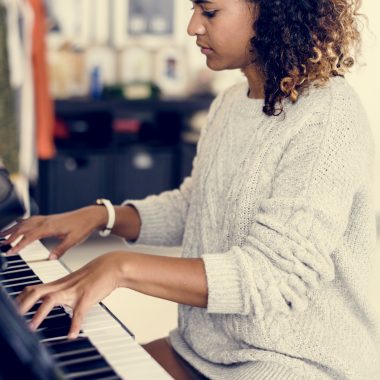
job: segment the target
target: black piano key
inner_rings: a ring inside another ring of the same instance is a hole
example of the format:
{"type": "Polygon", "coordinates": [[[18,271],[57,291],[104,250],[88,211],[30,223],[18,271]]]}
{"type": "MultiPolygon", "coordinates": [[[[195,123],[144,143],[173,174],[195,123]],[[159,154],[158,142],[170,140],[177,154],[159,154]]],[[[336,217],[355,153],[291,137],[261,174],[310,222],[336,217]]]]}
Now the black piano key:
{"type": "Polygon", "coordinates": [[[76,349],[78,350],[64,352],[57,354],[51,354],[54,358],[62,363],[65,361],[73,359],[80,357],[84,358],[95,355],[99,353],[95,347],[91,346],[92,347],[81,349],[76,349]]]}
{"type": "Polygon", "coordinates": [[[23,269],[18,269],[18,270],[2,272],[1,275],[3,280],[11,279],[15,279],[20,277],[29,276],[35,275],[33,271],[31,269],[27,268],[23,269]]]}
{"type": "Polygon", "coordinates": [[[17,273],[25,269],[30,270],[30,267],[24,263],[20,263],[14,262],[7,266],[7,268],[2,271],[3,274],[12,272],[13,273],[17,273]]]}
{"type": "MultiPolygon", "coordinates": [[[[64,314],[58,314],[58,312],[53,312],[55,313],[50,313],[44,320],[41,324],[40,323],[39,329],[46,328],[56,328],[55,322],[51,321],[54,319],[54,320],[67,316],[64,314]]],[[[27,323],[30,323],[32,321],[34,314],[30,315],[29,314],[24,316],[26,320],[27,323]]],[[[61,321],[57,321],[57,323],[64,322],[63,320],[61,321]]]]}
{"type": "Polygon", "coordinates": [[[78,350],[87,349],[93,347],[93,346],[89,339],[85,337],[78,337],[77,339],[73,340],[63,339],[65,340],[47,342],[45,345],[51,351],[57,354],[78,350]]]}
{"type": "Polygon", "coordinates": [[[83,373],[79,376],[70,377],[70,379],[87,380],[120,380],[121,378],[110,368],[109,370],[101,371],[101,373],[95,373],[85,374],[83,373]]]}
{"type": "Polygon", "coordinates": [[[71,324],[71,318],[66,314],[59,316],[52,316],[49,318],[45,318],[41,324],[40,325],[37,331],[53,330],[62,328],[66,328],[66,332],[68,332],[68,330],[71,324]]]}
{"type": "Polygon", "coordinates": [[[12,248],[11,245],[7,244],[2,244],[0,240],[0,252],[6,253],[7,252],[12,248]]]}
{"type": "Polygon", "coordinates": [[[80,362],[84,362],[87,360],[93,360],[103,358],[95,347],[91,347],[86,349],[74,351],[58,354],[54,356],[60,364],[61,366],[71,362],[74,361],[78,361],[80,358],[80,362]]]}
{"type": "Polygon", "coordinates": [[[13,285],[9,285],[5,284],[4,286],[5,290],[9,293],[18,292],[22,291],[26,286],[40,284],[41,282],[40,280],[36,280],[31,282],[28,281],[28,284],[13,285]]]}
{"type": "Polygon", "coordinates": [[[13,255],[5,255],[5,256],[10,264],[17,263],[22,263],[26,265],[28,265],[27,263],[20,255],[16,254],[11,254],[13,255]]]}
{"type": "MultiPolygon", "coordinates": [[[[63,308],[59,306],[56,306],[50,311],[48,316],[59,315],[60,315],[65,312],[63,308]]],[[[36,307],[30,310],[25,314],[25,318],[28,320],[30,320],[33,316],[41,304],[40,302],[36,307]]]]}
{"type": "Polygon", "coordinates": [[[13,255],[6,256],[7,260],[10,262],[18,261],[22,262],[26,262],[25,261],[19,254],[11,254],[13,255]]]}
{"type": "Polygon", "coordinates": [[[76,340],[70,340],[66,339],[57,341],[51,341],[44,344],[51,353],[57,363],[65,368],[65,371],[70,379],[103,379],[116,380],[120,379],[106,361],[100,361],[101,365],[99,369],[99,358],[102,356],[87,337],[78,337],[76,340]],[[66,364],[68,360],[73,360],[77,362],[70,365],[66,364]],[[86,362],[87,356],[94,357],[94,359],[86,362]],[[77,359],[81,359],[79,364],[77,359]]]}
{"type": "Polygon", "coordinates": [[[70,325],[66,325],[64,326],[60,326],[56,328],[45,328],[37,329],[37,333],[39,336],[41,340],[46,339],[48,339],[60,337],[67,337],[69,331],[70,325]]]}
{"type": "Polygon", "coordinates": [[[16,299],[21,293],[21,291],[17,292],[12,292],[8,293],[9,295],[12,299],[16,299]]]}
{"type": "Polygon", "coordinates": [[[10,285],[17,285],[21,283],[32,281],[39,281],[39,283],[43,283],[42,282],[37,276],[33,275],[31,276],[27,276],[23,277],[15,278],[4,280],[0,280],[0,284],[5,287],[5,286],[10,285]]]}
{"type": "MultiPolygon", "coordinates": [[[[41,306],[42,302],[43,301],[38,301],[35,305],[34,304],[28,312],[29,313],[31,313],[37,311],[37,309],[41,306]]],[[[65,310],[62,306],[55,306],[52,310],[52,311],[56,311],[57,314],[66,313],[68,315],[65,310]]],[[[50,316],[50,313],[49,314],[50,316]]]]}
{"type": "Polygon", "coordinates": [[[12,271],[17,269],[28,268],[29,268],[26,264],[21,262],[16,261],[9,263],[8,261],[7,266],[5,270],[3,270],[3,272],[12,271]]]}
{"type": "Polygon", "coordinates": [[[97,355],[92,358],[86,358],[86,360],[78,359],[79,360],[74,360],[70,363],[64,363],[62,364],[58,362],[58,365],[65,374],[77,374],[82,373],[86,374],[86,371],[89,375],[91,373],[95,374],[96,373],[101,373],[109,370],[110,367],[108,363],[105,359],[98,355],[97,355]]]}
{"type": "Polygon", "coordinates": [[[39,301],[34,305],[33,305],[31,309],[30,308],[29,312],[34,312],[41,306],[42,302],[43,301],[39,301]]]}

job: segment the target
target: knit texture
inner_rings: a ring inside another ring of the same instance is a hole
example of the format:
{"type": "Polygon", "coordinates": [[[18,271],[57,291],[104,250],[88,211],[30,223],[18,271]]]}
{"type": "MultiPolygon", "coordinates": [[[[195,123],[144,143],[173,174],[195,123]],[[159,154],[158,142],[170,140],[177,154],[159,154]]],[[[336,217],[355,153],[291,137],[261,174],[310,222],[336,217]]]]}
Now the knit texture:
{"type": "Polygon", "coordinates": [[[284,113],[278,117],[268,117],[262,111],[263,101],[247,98],[247,83],[235,85],[217,97],[211,107],[207,124],[202,131],[191,176],[177,189],[139,201],[129,200],[123,202],[135,205],[143,222],[137,244],[162,245],[183,245],[183,257],[204,259],[209,294],[207,309],[180,305],[178,327],[170,336],[173,347],[191,364],[210,379],[352,379],[371,380],[380,379],[380,336],[377,316],[368,299],[368,283],[374,258],[376,238],[372,188],[374,149],[373,140],[364,110],[356,94],[343,78],[336,77],[322,88],[313,87],[294,104],[284,100],[284,113]]]}

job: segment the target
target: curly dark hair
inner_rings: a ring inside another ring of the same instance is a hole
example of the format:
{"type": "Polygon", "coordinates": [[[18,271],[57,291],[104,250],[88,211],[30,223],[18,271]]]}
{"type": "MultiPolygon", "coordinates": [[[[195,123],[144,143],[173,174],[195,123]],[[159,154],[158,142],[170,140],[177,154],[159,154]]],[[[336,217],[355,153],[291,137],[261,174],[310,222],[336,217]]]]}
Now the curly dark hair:
{"type": "Polygon", "coordinates": [[[276,116],[283,112],[282,100],[288,97],[295,103],[300,95],[312,83],[318,86],[323,86],[333,76],[342,76],[352,67],[361,47],[361,38],[359,16],[358,10],[361,4],[361,0],[247,0],[258,6],[258,15],[253,27],[256,35],[251,39],[252,51],[265,79],[265,104],[262,112],[270,116],[276,116]]]}

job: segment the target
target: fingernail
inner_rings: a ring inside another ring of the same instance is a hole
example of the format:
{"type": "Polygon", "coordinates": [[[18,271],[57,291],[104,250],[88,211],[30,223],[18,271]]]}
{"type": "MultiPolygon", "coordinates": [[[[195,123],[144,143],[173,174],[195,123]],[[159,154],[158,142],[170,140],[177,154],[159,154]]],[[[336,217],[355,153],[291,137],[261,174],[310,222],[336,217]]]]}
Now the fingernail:
{"type": "Polygon", "coordinates": [[[76,338],[76,334],[74,333],[69,333],[68,335],[68,339],[75,339],[76,338]]]}
{"type": "Polygon", "coordinates": [[[56,260],[57,259],[57,255],[55,254],[50,254],[49,259],[50,260],[56,260]]]}
{"type": "Polygon", "coordinates": [[[36,327],[35,324],[36,323],[30,322],[29,324],[29,328],[33,331],[34,331],[36,327]]]}

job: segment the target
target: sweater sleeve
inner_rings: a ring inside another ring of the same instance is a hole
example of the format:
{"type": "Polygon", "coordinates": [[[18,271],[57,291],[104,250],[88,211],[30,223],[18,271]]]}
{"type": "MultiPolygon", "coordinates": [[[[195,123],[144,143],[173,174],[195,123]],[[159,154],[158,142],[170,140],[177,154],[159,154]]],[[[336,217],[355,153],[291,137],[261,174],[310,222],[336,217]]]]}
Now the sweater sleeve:
{"type": "Polygon", "coordinates": [[[332,105],[329,115],[318,122],[309,120],[292,139],[287,146],[277,166],[273,179],[270,197],[260,201],[258,212],[254,216],[247,238],[242,246],[233,246],[229,251],[222,253],[210,253],[203,255],[206,271],[209,292],[207,309],[211,313],[236,314],[246,315],[252,313],[259,319],[272,318],[274,314],[297,312],[305,310],[312,292],[317,291],[323,284],[334,279],[334,266],[331,256],[342,243],[344,234],[348,226],[354,196],[359,187],[368,183],[363,179],[368,171],[369,141],[364,139],[363,132],[367,126],[365,116],[356,116],[349,104],[341,109],[332,105]]]}
{"type": "Polygon", "coordinates": [[[142,200],[126,200],[121,205],[131,205],[137,209],[141,220],[141,227],[138,239],[133,242],[128,240],[128,244],[141,244],[161,246],[178,246],[182,244],[184,230],[193,189],[193,174],[197,167],[198,155],[200,150],[209,125],[213,121],[216,111],[220,106],[225,95],[221,94],[212,102],[208,115],[206,125],[202,128],[200,138],[197,145],[197,152],[193,164],[191,176],[185,178],[183,182],[179,188],[170,191],[166,191],[158,195],[151,195],[142,200]]]}

